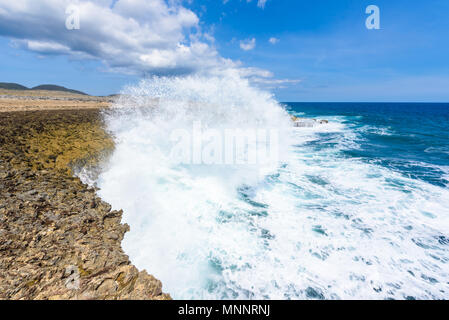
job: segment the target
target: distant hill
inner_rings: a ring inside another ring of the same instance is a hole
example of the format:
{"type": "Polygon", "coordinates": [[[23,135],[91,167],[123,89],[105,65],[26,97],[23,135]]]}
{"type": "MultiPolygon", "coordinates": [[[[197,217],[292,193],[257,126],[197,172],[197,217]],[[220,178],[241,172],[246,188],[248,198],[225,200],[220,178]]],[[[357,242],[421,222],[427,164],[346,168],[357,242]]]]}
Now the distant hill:
{"type": "Polygon", "coordinates": [[[28,88],[19,84],[15,83],[8,83],[0,82],[0,89],[17,90],[28,90],[28,88]]]}
{"type": "Polygon", "coordinates": [[[29,90],[41,90],[56,91],[60,91],[73,93],[78,94],[87,95],[86,93],[79,91],[71,89],[70,89],[60,86],[48,84],[44,84],[46,85],[40,85],[32,88],[29,90]]]}
{"type": "Polygon", "coordinates": [[[53,85],[49,84],[41,85],[31,88],[31,89],[16,83],[8,83],[0,82],[0,89],[17,90],[42,90],[55,91],[59,91],[73,93],[78,94],[87,95],[86,93],[79,91],[71,89],[66,88],[61,86],[53,85]]]}

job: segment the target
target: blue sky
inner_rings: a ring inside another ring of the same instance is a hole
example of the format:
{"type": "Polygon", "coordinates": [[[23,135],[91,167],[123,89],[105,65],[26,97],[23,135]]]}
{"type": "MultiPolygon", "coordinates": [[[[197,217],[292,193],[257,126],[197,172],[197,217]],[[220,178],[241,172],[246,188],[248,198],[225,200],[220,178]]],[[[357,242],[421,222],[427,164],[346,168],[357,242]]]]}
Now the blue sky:
{"type": "MultiPolygon", "coordinates": [[[[390,1],[323,0],[309,1],[267,0],[263,9],[257,5],[257,0],[194,1],[166,1],[167,8],[150,8],[147,15],[138,18],[142,27],[156,13],[166,16],[179,7],[194,13],[196,17],[177,14],[170,22],[183,20],[175,31],[171,30],[166,38],[173,42],[179,41],[181,28],[184,41],[189,48],[193,47],[191,38],[196,38],[197,43],[207,43],[207,49],[196,50],[195,56],[175,58],[163,65],[144,65],[146,75],[157,74],[183,74],[203,69],[199,64],[214,66],[224,59],[244,68],[253,68],[271,73],[268,80],[255,82],[274,93],[279,101],[449,101],[449,0],[411,1],[400,0],[390,1]],[[365,27],[366,7],[373,4],[380,8],[380,30],[369,30],[365,27]],[[244,50],[240,44],[252,44],[244,50]],[[278,39],[276,43],[269,43],[270,38],[278,39]],[[197,64],[188,62],[197,59],[197,64]]],[[[99,28],[92,23],[84,23],[81,15],[81,30],[52,31],[51,27],[45,28],[45,36],[25,30],[28,24],[38,23],[39,13],[31,5],[23,20],[24,12],[10,12],[7,19],[1,16],[2,6],[9,6],[0,0],[0,81],[15,82],[30,86],[46,83],[55,83],[97,95],[105,95],[118,92],[123,85],[136,82],[142,75],[138,66],[125,57],[127,51],[122,51],[113,59],[108,59],[108,52],[113,52],[116,36],[106,43],[109,51],[85,49],[87,43],[91,43],[95,33],[88,40],[87,27],[99,28]],[[30,45],[30,41],[44,41],[52,44],[52,50],[42,48],[30,45]],[[80,31],[85,37],[69,42],[64,39],[80,31]],[[63,49],[54,50],[56,42],[63,49]],[[19,24],[15,24],[14,13],[19,24]]],[[[124,17],[140,14],[119,7],[120,0],[111,7],[124,17]]],[[[146,46],[137,45],[140,50],[153,50],[155,42],[146,46]]],[[[168,24],[161,20],[161,24],[152,26],[155,32],[168,24]]],[[[172,51],[156,51],[161,54],[157,59],[165,59],[164,54],[170,55],[172,51]]],[[[156,48],[164,50],[172,45],[168,41],[156,48]]],[[[112,6],[111,1],[98,1],[107,8],[112,6]]],[[[41,0],[49,7],[55,4],[50,0],[41,0]]],[[[149,58],[156,59],[153,53],[149,58]]]]}

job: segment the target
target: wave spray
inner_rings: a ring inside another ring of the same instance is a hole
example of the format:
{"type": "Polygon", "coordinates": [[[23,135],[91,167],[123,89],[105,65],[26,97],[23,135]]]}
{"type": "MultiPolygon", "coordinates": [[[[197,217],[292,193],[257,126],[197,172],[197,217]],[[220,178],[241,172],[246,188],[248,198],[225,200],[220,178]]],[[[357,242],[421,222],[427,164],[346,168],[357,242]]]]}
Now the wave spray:
{"type": "Polygon", "coordinates": [[[310,128],[294,128],[286,111],[270,94],[250,86],[247,81],[233,74],[212,77],[192,76],[148,79],[124,90],[112,109],[104,113],[106,123],[116,142],[116,149],[97,181],[100,196],[115,208],[124,210],[124,221],[132,226],[121,245],[138,268],[147,270],[163,282],[164,290],[177,299],[321,299],[358,298],[448,298],[448,247],[444,233],[449,229],[448,190],[408,178],[382,167],[343,156],[342,150],[354,147],[354,133],[339,117],[331,118],[329,124],[310,128]],[[226,133],[228,129],[255,130],[244,136],[246,142],[254,140],[238,157],[239,146],[225,147],[226,133]],[[248,161],[249,157],[275,140],[277,161],[248,161]],[[199,139],[204,143],[195,151],[199,139]]]}

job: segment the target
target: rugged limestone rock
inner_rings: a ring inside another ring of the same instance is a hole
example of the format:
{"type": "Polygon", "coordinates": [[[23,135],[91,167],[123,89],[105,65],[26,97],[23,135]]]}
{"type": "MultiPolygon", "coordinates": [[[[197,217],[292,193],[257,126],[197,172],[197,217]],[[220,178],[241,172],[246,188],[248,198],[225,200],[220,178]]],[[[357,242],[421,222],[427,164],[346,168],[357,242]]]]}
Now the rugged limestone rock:
{"type": "Polygon", "coordinates": [[[0,117],[0,299],[170,299],[169,295],[162,293],[162,283],[144,271],[138,271],[130,262],[120,245],[122,239],[129,226],[121,223],[122,211],[111,211],[111,206],[97,197],[95,190],[85,185],[77,178],[72,176],[69,167],[80,161],[96,161],[101,153],[107,152],[112,146],[110,139],[102,129],[98,110],[22,112],[3,113],[0,117]]]}

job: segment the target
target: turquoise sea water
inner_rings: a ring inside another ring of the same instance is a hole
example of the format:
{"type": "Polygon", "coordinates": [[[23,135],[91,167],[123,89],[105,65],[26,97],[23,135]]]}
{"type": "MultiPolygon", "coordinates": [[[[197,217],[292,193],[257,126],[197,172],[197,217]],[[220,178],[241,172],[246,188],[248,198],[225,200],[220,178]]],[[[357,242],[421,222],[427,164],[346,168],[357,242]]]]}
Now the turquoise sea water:
{"type": "MultiPolygon", "coordinates": [[[[306,117],[333,118],[338,117],[340,122],[345,124],[347,128],[355,133],[354,140],[357,148],[349,148],[341,152],[342,156],[360,159],[364,161],[380,165],[414,179],[419,179],[441,187],[449,186],[449,103],[303,103],[285,103],[286,107],[291,113],[306,117]]],[[[338,135],[338,133],[322,133],[320,139],[311,143],[310,147],[323,148],[333,146],[325,143],[325,139],[332,140],[332,135],[338,135]]]]}

